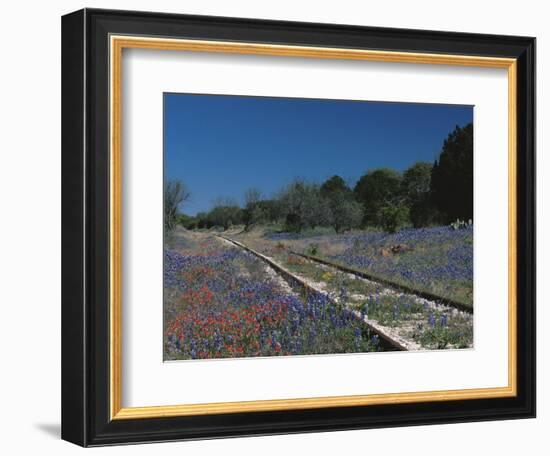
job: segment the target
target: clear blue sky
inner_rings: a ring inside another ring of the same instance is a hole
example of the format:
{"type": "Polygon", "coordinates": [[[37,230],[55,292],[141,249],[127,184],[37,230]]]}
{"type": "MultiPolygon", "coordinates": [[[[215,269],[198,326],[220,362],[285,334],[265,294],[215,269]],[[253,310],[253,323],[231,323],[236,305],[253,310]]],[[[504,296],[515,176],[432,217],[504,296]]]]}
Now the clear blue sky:
{"type": "Polygon", "coordinates": [[[443,141],[456,125],[463,126],[473,120],[473,106],[372,102],[356,101],[180,94],[166,93],[164,97],[164,157],[165,179],[182,179],[191,191],[191,199],[180,209],[190,215],[209,210],[217,198],[232,198],[241,204],[244,191],[251,187],[258,187],[267,198],[297,177],[320,183],[336,174],[353,183],[370,168],[389,167],[402,171],[417,161],[433,161],[439,154],[443,141]]]}

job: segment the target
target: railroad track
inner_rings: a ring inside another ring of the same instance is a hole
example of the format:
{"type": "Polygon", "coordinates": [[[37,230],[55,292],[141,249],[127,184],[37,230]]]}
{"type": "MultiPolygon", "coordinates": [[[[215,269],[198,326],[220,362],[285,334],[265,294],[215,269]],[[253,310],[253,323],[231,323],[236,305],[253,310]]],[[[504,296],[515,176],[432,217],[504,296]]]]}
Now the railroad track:
{"type": "Polygon", "coordinates": [[[313,256],[293,251],[294,250],[287,250],[289,253],[323,265],[328,266],[333,268],[379,284],[398,291],[416,296],[440,304],[446,305],[468,313],[473,314],[473,308],[461,302],[453,300],[428,292],[418,290],[408,286],[375,276],[371,274],[338,264],[313,256]]]}
{"type": "MultiPolygon", "coordinates": [[[[240,242],[224,236],[216,235],[217,237],[226,241],[248,252],[263,261],[279,274],[292,286],[300,288],[309,293],[317,293],[327,295],[329,300],[335,305],[340,305],[324,291],[316,288],[275,261],[240,242]]],[[[411,349],[411,343],[401,338],[391,336],[375,322],[369,320],[361,315],[359,311],[352,310],[353,315],[364,323],[373,333],[377,334],[384,348],[397,351],[407,351],[411,349]]]]}

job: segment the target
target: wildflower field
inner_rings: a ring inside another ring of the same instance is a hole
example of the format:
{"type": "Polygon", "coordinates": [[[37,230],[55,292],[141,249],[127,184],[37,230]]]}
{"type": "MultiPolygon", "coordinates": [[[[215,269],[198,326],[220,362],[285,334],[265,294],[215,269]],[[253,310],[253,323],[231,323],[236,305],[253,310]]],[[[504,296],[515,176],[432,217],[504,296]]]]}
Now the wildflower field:
{"type": "Polygon", "coordinates": [[[375,276],[460,302],[466,306],[473,307],[473,226],[469,225],[461,229],[457,229],[447,226],[403,230],[392,234],[381,231],[355,231],[338,235],[332,234],[314,236],[292,233],[267,233],[259,237],[252,234],[244,238],[263,251],[269,251],[281,245],[300,253],[304,253],[359,270],[367,272],[375,276]],[[391,251],[397,247],[401,249],[397,252],[391,251]]]}
{"type": "Polygon", "coordinates": [[[309,293],[305,295],[293,289],[260,260],[243,250],[234,247],[210,234],[179,231],[173,235],[164,252],[164,272],[165,300],[164,312],[165,330],[164,351],[166,360],[342,353],[378,351],[383,349],[378,338],[347,307],[335,305],[325,293],[309,293]]]}
{"type": "Polygon", "coordinates": [[[473,315],[444,305],[439,305],[411,294],[396,292],[382,285],[303,258],[292,252],[300,252],[373,273],[385,278],[461,300],[472,305],[472,228],[452,230],[449,226],[417,230],[409,229],[393,234],[367,231],[309,236],[256,230],[250,233],[238,228],[223,235],[238,240],[272,259],[289,271],[312,285],[319,292],[308,292],[290,285],[261,259],[221,238],[215,232],[176,230],[166,244],[164,255],[165,320],[164,353],[167,360],[349,353],[389,350],[364,321],[372,323],[411,350],[473,347],[473,315]],[[402,251],[392,252],[394,245],[402,245],[402,251]]]}
{"type": "Polygon", "coordinates": [[[264,230],[234,233],[233,237],[272,258],[291,271],[328,293],[333,299],[345,305],[347,309],[357,310],[370,321],[374,322],[387,333],[409,342],[409,349],[427,349],[468,348],[473,346],[473,229],[471,225],[460,229],[443,226],[423,229],[408,229],[392,234],[379,231],[358,231],[341,234],[330,234],[314,235],[290,233],[274,233],[264,230]],[[395,291],[374,281],[367,280],[303,258],[292,252],[302,253],[359,271],[367,272],[373,276],[434,294],[455,301],[472,310],[467,312],[439,303],[420,298],[414,294],[395,291]]]}

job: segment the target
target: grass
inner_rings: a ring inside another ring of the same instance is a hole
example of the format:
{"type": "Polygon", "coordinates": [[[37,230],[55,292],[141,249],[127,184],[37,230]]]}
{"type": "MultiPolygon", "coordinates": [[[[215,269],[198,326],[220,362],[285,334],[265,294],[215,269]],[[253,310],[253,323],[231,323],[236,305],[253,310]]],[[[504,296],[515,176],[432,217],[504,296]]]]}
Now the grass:
{"type": "Polygon", "coordinates": [[[164,355],[167,360],[344,353],[353,353],[385,350],[373,333],[344,306],[336,305],[324,293],[309,293],[303,296],[291,288],[276,275],[271,275],[260,260],[241,249],[230,246],[211,234],[178,232],[174,236],[165,250],[164,277],[165,300],[164,305],[165,318],[164,355]]]}
{"type": "Polygon", "coordinates": [[[473,307],[473,229],[456,230],[446,227],[437,227],[428,229],[408,230],[393,234],[372,231],[347,233],[342,235],[318,236],[309,238],[291,239],[284,242],[292,250],[304,253],[386,280],[462,303],[465,306],[473,307]],[[391,249],[397,247],[404,250],[394,254],[391,249]]]}
{"type": "Polygon", "coordinates": [[[291,254],[290,250],[313,254],[322,259],[407,286],[461,302],[466,306],[473,306],[472,292],[473,234],[472,229],[454,231],[446,227],[424,230],[410,230],[392,235],[374,231],[297,238],[280,236],[275,239],[263,235],[260,230],[237,237],[241,242],[273,258],[292,272],[315,283],[352,309],[362,311],[367,318],[395,330],[402,336],[428,349],[472,347],[473,343],[473,316],[446,306],[438,306],[406,293],[390,292],[383,286],[291,254]],[[382,250],[397,244],[406,245],[408,250],[396,254],[384,255],[382,250]],[[459,263],[455,268],[454,261],[459,263]]]}
{"type": "Polygon", "coordinates": [[[331,269],[326,268],[291,254],[284,254],[277,258],[288,269],[292,272],[309,278],[316,282],[320,282],[326,285],[328,290],[334,293],[341,293],[344,291],[349,294],[357,294],[366,295],[379,292],[384,288],[380,285],[373,282],[358,279],[350,276],[350,274],[331,269]]]}
{"type": "Polygon", "coordinates": [[[473,342],[473,336],[472,317],[445,307],[436,308],[432,305],[428,305],[426,301],[407,294],[383,294],[384,287],[370,281],[352,277],[348,274],[313,263],[291,254],[279,256],[279,260],[291,271],[301,276],[322,284],[326,291],[351,307],[361,311],[369,320],[373,320],[384,326],[399,329],[402,336],[413,340],[424,348],[432,349],[453,348],[463,348],[471,346],[473,342]]]}
{"type": "Polygon", "coordinates": [[[413,340],[424,348],[433,349],[456,348],[465,348],[473,345],[473,320],[470,315],[444,308],[437,308],[407,295],[375,295],[370,297],[360,306],[360,310],[374,320],[385,326],[394,327],[401,327],[405,336],[413,340]]]}

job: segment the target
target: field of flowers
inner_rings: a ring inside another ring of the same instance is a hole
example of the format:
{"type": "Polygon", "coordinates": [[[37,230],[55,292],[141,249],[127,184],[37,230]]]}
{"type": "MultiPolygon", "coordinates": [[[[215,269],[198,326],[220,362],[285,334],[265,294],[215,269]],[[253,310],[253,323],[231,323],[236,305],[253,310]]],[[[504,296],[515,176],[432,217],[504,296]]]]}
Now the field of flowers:
{"type": "Polygon", "coordinates": [[[180,231],[166,243],[164,258],[164,360],[195,359],[341,353],[379,351],[383,349],[377,337],[345,307],[334,305],[325,293],[309,293],[306,297],[291,288],[254,256],[232,246],[209,234],[180,231]]]}
{"type": "Polygon", "coordinates": [[[447,306],[436,304],[412,294],[393,291],[382,285],[300,257],[291,252],[304,253],[355,269],[364,271],[375,276],[463,303],[467,307],[473,307],[473,230],[471,225],[457,230],[447,227],[405,230],[392,234],[375,231],[357,231],[337,235],[331,234],[312,235],[291,233],[270,233],[260,229],[247,232],[242,231],[231,233],[232,237],[270,257],[294,273],[328,293],[331,297],[350,309],[358,311],[387,332],[411,342],[411,349],[469,348],[473,346],[473,314],[447,306]]]}
{"type": "Polygon", "coordinates": [[[379,284],[300,257],[283,250],[273,256],[281,264],[300,277],[307,280],[324,291],[334,300],[344,304],[349,309],[359,311],[362,318],[366,317],[388,333],[410,342],[409,349],[422,349],[467,348],[473,346],[473,319],[470,313],[460,311],[450,306],[438,305],[417,296],[389,289],[379,284]]]}
{"type": "Polygon", "coordinates": [[[264,250],[269,245],[285,245],[296,251],[327,259],[333,262],[367,272],[384,279],[410,286],[416,289],[433,293],[462,303],[468,306],[473,306],[473,227],[469,226],[456,230],[446,226],[432,228],[408,229],[392,234],[376,231],[353,232],[339,235],[329,235],[306,237],[288,233],[279,233],[266,236],[264,250]],[[391,250],[397,246],[402,251],[395,253],[391,250]]]}

